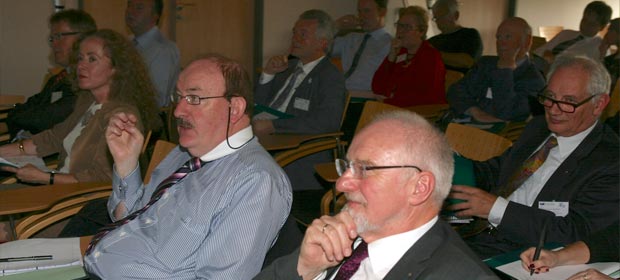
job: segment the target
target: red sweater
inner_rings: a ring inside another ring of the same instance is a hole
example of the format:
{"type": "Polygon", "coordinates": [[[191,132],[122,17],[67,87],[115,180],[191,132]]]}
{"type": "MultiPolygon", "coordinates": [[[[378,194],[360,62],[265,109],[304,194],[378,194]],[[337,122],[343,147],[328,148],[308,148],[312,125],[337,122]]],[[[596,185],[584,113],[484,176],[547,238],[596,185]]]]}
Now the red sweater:
{"type": "MultiPolygon", "coordinates": [[[[406,61],[401,61],[397,63],[390,62],[386,57],[374,75],[372,83],[373,93],[389,97],[383,101],[385,103],[401,107],[407,107],[416,105],[439,104],[443,104],[447,103],[444,85],[445,77],[445,70],[444,65],[441,59],[441,54],[426,41],[424,40],[408,66],[405,66],[406,61]]],[[[406,53],[406,49],[403,48],[397,58],[406,53]]]]}

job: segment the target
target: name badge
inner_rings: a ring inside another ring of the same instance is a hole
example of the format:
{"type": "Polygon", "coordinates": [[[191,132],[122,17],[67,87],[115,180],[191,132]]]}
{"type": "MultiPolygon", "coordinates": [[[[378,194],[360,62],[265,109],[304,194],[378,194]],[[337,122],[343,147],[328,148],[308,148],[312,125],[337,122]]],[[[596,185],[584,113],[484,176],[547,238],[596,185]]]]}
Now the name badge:
{"type": "Polygon", "coordinates": [[[557,216],[564,217],[568,214],[569,210],[569,202],[559,201],[561,202],[555,201],[539,201],[538,206],[539,209],[546,210],[552,212],[557,216]]]}
{"type": "Polygon", "coordinates": [[[493,94],[491,89],[490,86],[487,90],[486,95],[485,97],[489,99],[493,99],[493,94]]]}
{"type": "Polygon", "coordinates": [[[395,62],[396,63],[398,63],[406,60],[407,58],[407,53],[403,53],[403,54],[397,56],[395,62]]]}
{"type": "Polygon", "coordinates": [[[306,111],[310,110],[309,109],[310,101],[306,99],[299,98],[295,98],[294,103],[294,108],[306,111]]]}
{"type": "Polygon", "coordinates": [[[51,102],[49,103],[53,103],[59,100],[62,96],[62,91],[55,91],[57,92],[52,92],[51,97],[51,102]]]}

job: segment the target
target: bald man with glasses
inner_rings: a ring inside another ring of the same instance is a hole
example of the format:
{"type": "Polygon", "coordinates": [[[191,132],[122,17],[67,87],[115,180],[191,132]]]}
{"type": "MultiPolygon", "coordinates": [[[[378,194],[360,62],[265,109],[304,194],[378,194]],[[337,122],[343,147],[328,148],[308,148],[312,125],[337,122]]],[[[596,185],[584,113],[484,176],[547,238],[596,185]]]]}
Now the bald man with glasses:
{"type": "Polygon", "coordinates": [[[602,64],[584,56],[560,56],[550,70],[548,86],[537,98],[545,109],[545,115],[532,120],[512,147],[501,156],[475,165],[477,187],[467,186],[453,186],[451,197],[467,201],[447,207],[459,216],[473,216],[478,218],[474,232],[480,232],[465,240],[482,258],[537,245],[544,224],[547,223],[546,241],[564,244],[575,242],[619,220],[619,146],[618,135],[609,127],[599,121],[599,117],[609,101],[609,75],[602,64]]]}

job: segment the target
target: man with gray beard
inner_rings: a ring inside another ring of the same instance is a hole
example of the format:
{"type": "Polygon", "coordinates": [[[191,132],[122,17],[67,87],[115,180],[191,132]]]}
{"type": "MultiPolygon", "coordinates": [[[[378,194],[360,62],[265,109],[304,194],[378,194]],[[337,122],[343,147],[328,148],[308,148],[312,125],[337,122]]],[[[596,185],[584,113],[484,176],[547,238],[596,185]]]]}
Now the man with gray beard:
{"type": "Polygon", "coordinates": [[[482,279],[498,279],[474,254],[448,224],[437,218],[442,204],[450,189],[453,172],[453,157],[452,152],[443,135],[423,118],[411,112],[391,112],[379,116],[355,136],[348,151],[346,160],[336,159],[336,166],[340,177],[337,182],[337,189],[345,194],[348,201],[343,211],[334,216],[324,216],[313,221],[306,231],[301,247],[290,255],[280,258],[260,273],[255,279],[482,279]]]}

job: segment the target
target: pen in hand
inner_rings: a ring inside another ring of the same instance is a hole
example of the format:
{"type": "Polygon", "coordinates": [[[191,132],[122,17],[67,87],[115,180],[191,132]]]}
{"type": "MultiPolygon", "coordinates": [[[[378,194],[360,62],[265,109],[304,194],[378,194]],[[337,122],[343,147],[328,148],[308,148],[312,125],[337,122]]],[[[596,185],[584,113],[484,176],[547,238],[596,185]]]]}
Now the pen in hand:
{"type": "MultiPolygon", "coordinates": [[[[546,220],[544,224],[543,225],[540,237],[539,242],[535,250],[534,256],[532,261],[535,261],[539,259],[542,248],[543,248],[546,237],[546,233],[547,231],[546,229],[550,220],[546,220]]],[[[535,269],[532,264],[530,267],[530,276],[532,276],[535,270],[535,269]]]]}
{"type": "Polygon", "coordinates": [[[52,255],[42,255],[40,256],[34,256],[20,257],[0,258],[0,263],[9,262],[28,261],[48,260],[52,260],[53,259],[52,255]]]}

